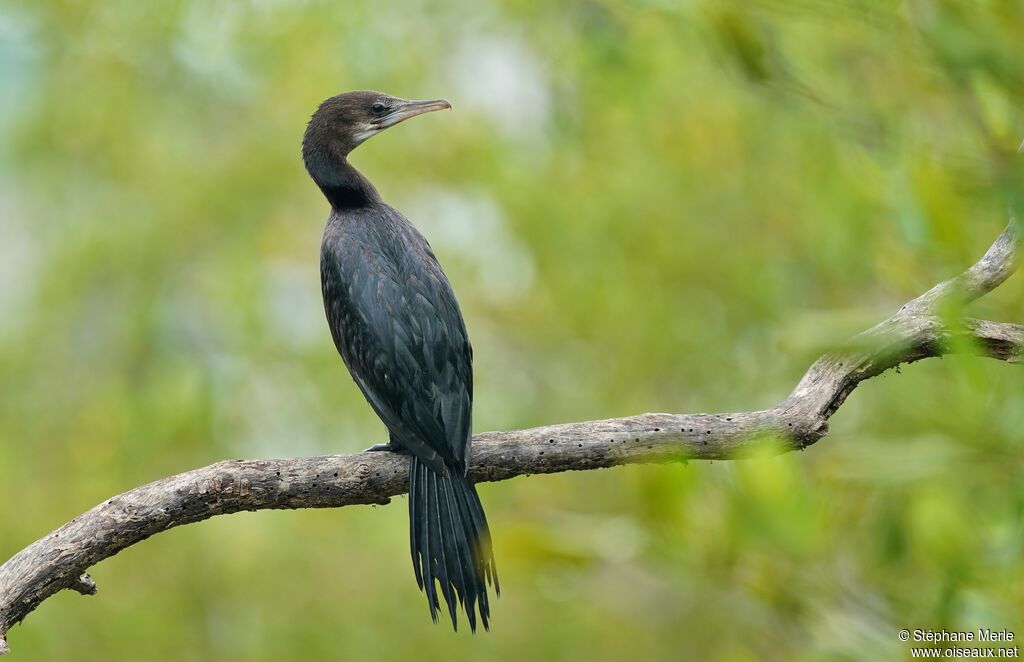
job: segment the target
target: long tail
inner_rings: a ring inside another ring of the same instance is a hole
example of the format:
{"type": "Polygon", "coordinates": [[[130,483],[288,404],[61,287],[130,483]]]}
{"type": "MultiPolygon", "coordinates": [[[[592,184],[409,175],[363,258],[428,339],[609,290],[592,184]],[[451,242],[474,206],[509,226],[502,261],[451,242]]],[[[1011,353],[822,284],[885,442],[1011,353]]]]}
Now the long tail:
{"type": "Polygon", "coordinates": [[[410,468],[409,499],[411,550],[417,583],[426,594],[432,618],[436,624],[440,608],[436,580],[447,605],[453,626],[457,630],[457,602],[464,607],[472,631],[476,631],[477,609],[484,629],[489,627],[488,585],[493,582],[496,593],[500,593],[487,522],[474,486],[461,470],[449,466],[445,475],[439,475],[413,456],[410,468]]]}

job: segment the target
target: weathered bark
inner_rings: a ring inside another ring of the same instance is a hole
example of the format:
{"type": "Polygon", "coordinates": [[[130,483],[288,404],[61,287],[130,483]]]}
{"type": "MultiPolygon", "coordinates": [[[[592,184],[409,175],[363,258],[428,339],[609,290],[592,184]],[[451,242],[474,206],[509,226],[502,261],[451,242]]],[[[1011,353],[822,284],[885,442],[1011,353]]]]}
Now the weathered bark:
{"type": "MultiPolygon", "coordinates": [[[[775,407],[761,411],[719,414],[651,414],[475,435],[470,471],[476,481],[498,481],[521,475],[601,468],[630,463],[733,459],[759,448],[790,450],[810,446],[828,433],[828,420],[859,383],[903,363],[941,355],[964,346],[964,339],[980,354],[1013,363],[1024,362],[1024,325],[966,319],[950,324],[935,312],[953,297],[965,305],[998,286],[1015,271],[1020,231],[1013,220],[976,265],[903,306],[894,316],[857,336],[844,348],[821,357],[810,367],[789,397],[775,407]]],[[[96,563],[161,531],[216,516],[245,510],[337,507],[358,504],[382,504],[406,490],[408,457],[386,452],[366,452],[358,454],[270,460],[232,460],[168,477],[111,498],[25,548],[0,567],[0,653],[7,652],[5,633],[47,598],[65,588],[92,595],[97,587],[85,571],[96,563]]]]}

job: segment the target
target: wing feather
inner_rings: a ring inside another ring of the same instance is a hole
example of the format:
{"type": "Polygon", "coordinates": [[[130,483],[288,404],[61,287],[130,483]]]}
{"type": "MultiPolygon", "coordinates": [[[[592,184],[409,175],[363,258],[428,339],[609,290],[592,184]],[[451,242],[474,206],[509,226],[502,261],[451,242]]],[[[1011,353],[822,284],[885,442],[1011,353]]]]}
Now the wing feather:
{"type": "Polygon", "coordinates": [[[363,394],[395,438],[434,469],[441,472],[444,461],[464,466],[468,458],[472,402],[472,352],[459,306],[450,284],[424,238],[399,215],[375,226],[359,219],[332,219],[325,234],[321,258],[321,271],[325,309],[336,345],[363,394]]]}

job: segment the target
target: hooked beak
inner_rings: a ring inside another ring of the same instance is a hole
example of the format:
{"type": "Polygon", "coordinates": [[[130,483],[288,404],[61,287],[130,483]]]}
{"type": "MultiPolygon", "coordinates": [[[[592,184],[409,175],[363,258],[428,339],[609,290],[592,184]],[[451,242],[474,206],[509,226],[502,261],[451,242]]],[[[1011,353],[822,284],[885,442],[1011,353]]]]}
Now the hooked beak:
{"type": "Polygon", "coordinates": [[[398,104],[386,115],[377,120],[376,125],[377,130],[384,129],[392,126],[412,117],[426,113],[446,109],[451,109],[451,105],[447,100],[441,99],[434,100],[404,101],[398,104]]]}

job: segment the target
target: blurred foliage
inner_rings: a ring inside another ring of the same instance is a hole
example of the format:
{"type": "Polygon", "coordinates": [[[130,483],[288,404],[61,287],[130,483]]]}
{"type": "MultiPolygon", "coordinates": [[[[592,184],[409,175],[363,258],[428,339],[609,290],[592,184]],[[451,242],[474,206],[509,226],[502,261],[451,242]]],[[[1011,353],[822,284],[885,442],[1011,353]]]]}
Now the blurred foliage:
{"type": "MultiPolygon", "coordinates": [[[[978,258],[1004,225],[1007,198],[1024,190],[1012,156],[1024,128],[1024,6],[1019,2],[828,0],[562,2],[410,0],[404,3],[7,0],[0,8],[0,556],[5,557],[106,497],[158,477],[222,459],[355,451],[383,439],[383,429],[354,388],[330,341],[319,300],[318,245],[328,207],[301,167],[298,141],[317,102],[345,89],[372,88],[411,98],[446,96],[456,109],[395,128],[359,149],[352,159],[430,238],[459,294],[476,348],[477,431],[657,411],[742,411],[776,403],[817,355],[978,258]]],[[[494,630],[474,636],[431,625],[408,562],[404,499],[384,508],[235,515],[165,533],[95,567],[101,596],[57,595],[10,634],[21,660],[606,659],[900,659],[899,628],[1015,628],[1024,637],[1024,372],[1001,363],[960,357],[919,363],[865,384],[833,419],[831,437],[804,453],[732,463],[639,467],[523,479],[483,486],[505,592],[494,608],[494,630]]],[[[972,310],[978,316],[1024,321],[1024,280],[1018,276],[972,310]]]]}

